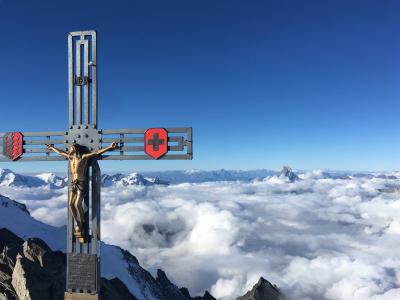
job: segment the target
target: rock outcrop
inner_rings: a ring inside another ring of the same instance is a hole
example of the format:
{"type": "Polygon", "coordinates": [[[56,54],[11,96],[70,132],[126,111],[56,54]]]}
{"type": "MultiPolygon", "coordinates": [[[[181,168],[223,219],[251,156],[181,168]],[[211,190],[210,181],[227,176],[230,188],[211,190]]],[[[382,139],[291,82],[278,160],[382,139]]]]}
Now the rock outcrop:
{"type": "MultiPolygon", "coordinates": [[[[66,254],[60,251],[52,251],[43,240],[36,238],[30,238],[25,241],[7,229],[3,228],[0,231],[0,300],[63,300],[64,296],[66,277],[66,254]]],[[[144,290],[151,291],[152,298],[163,300],[217,300],[207,292],[202,297],[191,297],[188,290],[185,287],[180,289],[170,281],[164,271],[158,269],[156,279],[147,271],[140,266],[136,258],[127,251],[119,248],[122,251],[124,259],[128,263],[129,272],[136,282],[142,286],[144,290]]],[[[101,299],[106,300],[138,300],[131,293],[127,287],[120,279],[116,278],[109,279],[101,278],[101,299]]]]}
{"type": "Polygon", "coordinates": [[[283,300],[283,299],[277,287],[262,277],[261,277],[258,282],[254,285],[252,289],[242,296],[237,298],[236,300],[283,300]]]}
{"type": "Polygon", "coordinates": [[[6,229],[0,229],[0,300],[6,300],[17,299],[17,295],[11,283],[13,270],[15,265],[16,257],[21,248],[21,244],[25,241],[6,229]]]}
{"type": "Polygon", "coordinates": [[[150,295],[151,295],[157,299],[164,300],[217,300],[209,294],[207,290],[203,296],[197,297],[191,297],[188,289],[184,288],[179,288],[173,283],[169,280],[166,274],[163,270],[159,269],[157,270],[156,279],[146,270],[140,266],[136,258],[132,254],[125,250],[119,248],[123,255],[123,257],[128,266],[128,270],[130,275],[139,286],[141,287],[142,291],[148,291],[150,295]]]}
{"type": "MultiPolygon", "coordinates": [[[[59,251],[52,251],[43,240],[35,238],[29,239],[25,241],[6,229],[4,228],[0,230],[0,300],[64,300],[66,265],[66,258],[65,254],[59,251]]],[[[103,300],[137,300],[120,280],[116,278],[110,280],[101,278],[101,295],[103,300]]]]}
{"type": "Polygon", "coordinates": [[[102,278],[101,279],[101,300],[139,300],[131,294],[128,289],[125,285],[120,279],[116,278],[109,280],[102,278]]]}

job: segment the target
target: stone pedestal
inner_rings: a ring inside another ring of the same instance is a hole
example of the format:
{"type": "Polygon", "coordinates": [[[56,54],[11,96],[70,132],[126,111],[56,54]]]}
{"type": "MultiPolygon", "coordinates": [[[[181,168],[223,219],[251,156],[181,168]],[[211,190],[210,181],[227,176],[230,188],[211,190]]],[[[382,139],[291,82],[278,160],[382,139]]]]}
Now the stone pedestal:
{"type": "Polygon", "coordinates": [[[77,293],[73,293],[65,292],[64,296],[64,300],[99,300],[100,298],[98,294],[77,293]]]}

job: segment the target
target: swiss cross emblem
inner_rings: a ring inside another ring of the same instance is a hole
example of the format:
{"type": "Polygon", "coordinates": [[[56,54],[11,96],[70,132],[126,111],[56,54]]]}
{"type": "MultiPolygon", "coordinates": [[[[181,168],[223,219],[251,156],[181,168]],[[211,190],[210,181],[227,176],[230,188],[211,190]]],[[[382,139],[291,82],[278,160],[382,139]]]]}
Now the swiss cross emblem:
{"type": "Polygon", "coordinates": [[[155,159],[158,159],[164,155],[168,152],[168,135],[167,131],[163,128],[151,128],[147,130],[146,131],[144,135],[144,143],[145,153],[155,159]]]}
{"type": "Polygon", "coordinates": [[[10,133],[6,133],[3,137],[3,155],[8,158],[14,161],[21,157],[23,153],[23,135],[19,132],[8,132],[10,133]]]}

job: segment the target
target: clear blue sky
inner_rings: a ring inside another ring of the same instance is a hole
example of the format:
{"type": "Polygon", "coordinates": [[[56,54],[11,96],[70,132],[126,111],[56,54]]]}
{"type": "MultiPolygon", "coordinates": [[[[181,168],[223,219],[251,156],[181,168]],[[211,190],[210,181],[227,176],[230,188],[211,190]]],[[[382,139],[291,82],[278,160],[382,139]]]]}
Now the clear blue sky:
{"type": "MultiPolygon", "coordinates": [[[[104,171],[155,170],[197,168],[204,169],[279,168],[284,164],[301,169],[322,168],[364,170],[399,170],[400,96],[400,1],[237,1],[233,0],[175,1],[22,1],[0,0],[0,131],[24,131],[63,130],[67,125],[67,32],[95,28],[99,37],[99,74],[100,128],[108,128],[190,126],[194,127],[194,161],[101,162],[104,171]]],[[[15,163],[0,165],[19,171],[64,171],[65,163],[15,163]]]]}

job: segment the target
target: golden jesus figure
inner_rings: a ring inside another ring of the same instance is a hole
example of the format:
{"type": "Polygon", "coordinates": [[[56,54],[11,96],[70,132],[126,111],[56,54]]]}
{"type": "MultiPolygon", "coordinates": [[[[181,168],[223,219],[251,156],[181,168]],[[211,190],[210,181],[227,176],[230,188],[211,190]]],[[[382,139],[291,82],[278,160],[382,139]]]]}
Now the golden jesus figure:
{"type": "Polygon", "coordinates": [[[83,228],[85,221],[84,199],[88,191],[88,187],[87,172],[90,159],[100,155],[108,151],[114,150],[119,146],[114,142],[109,146],[94,152],[84,153],[82,152],[77,144],[72,144],[68,152],[63,151],[54,147],[51,145],[46,145],[49,150],[53,151],[62,156],[67,158],[69,161],[70,172],[72,177],[70,181],[71,182],[71,186],[69,198],[69,207],[73,217],[76,222],[75,235],[77,239],[80,243],[85,243],[86,239],[83,228]]]}

